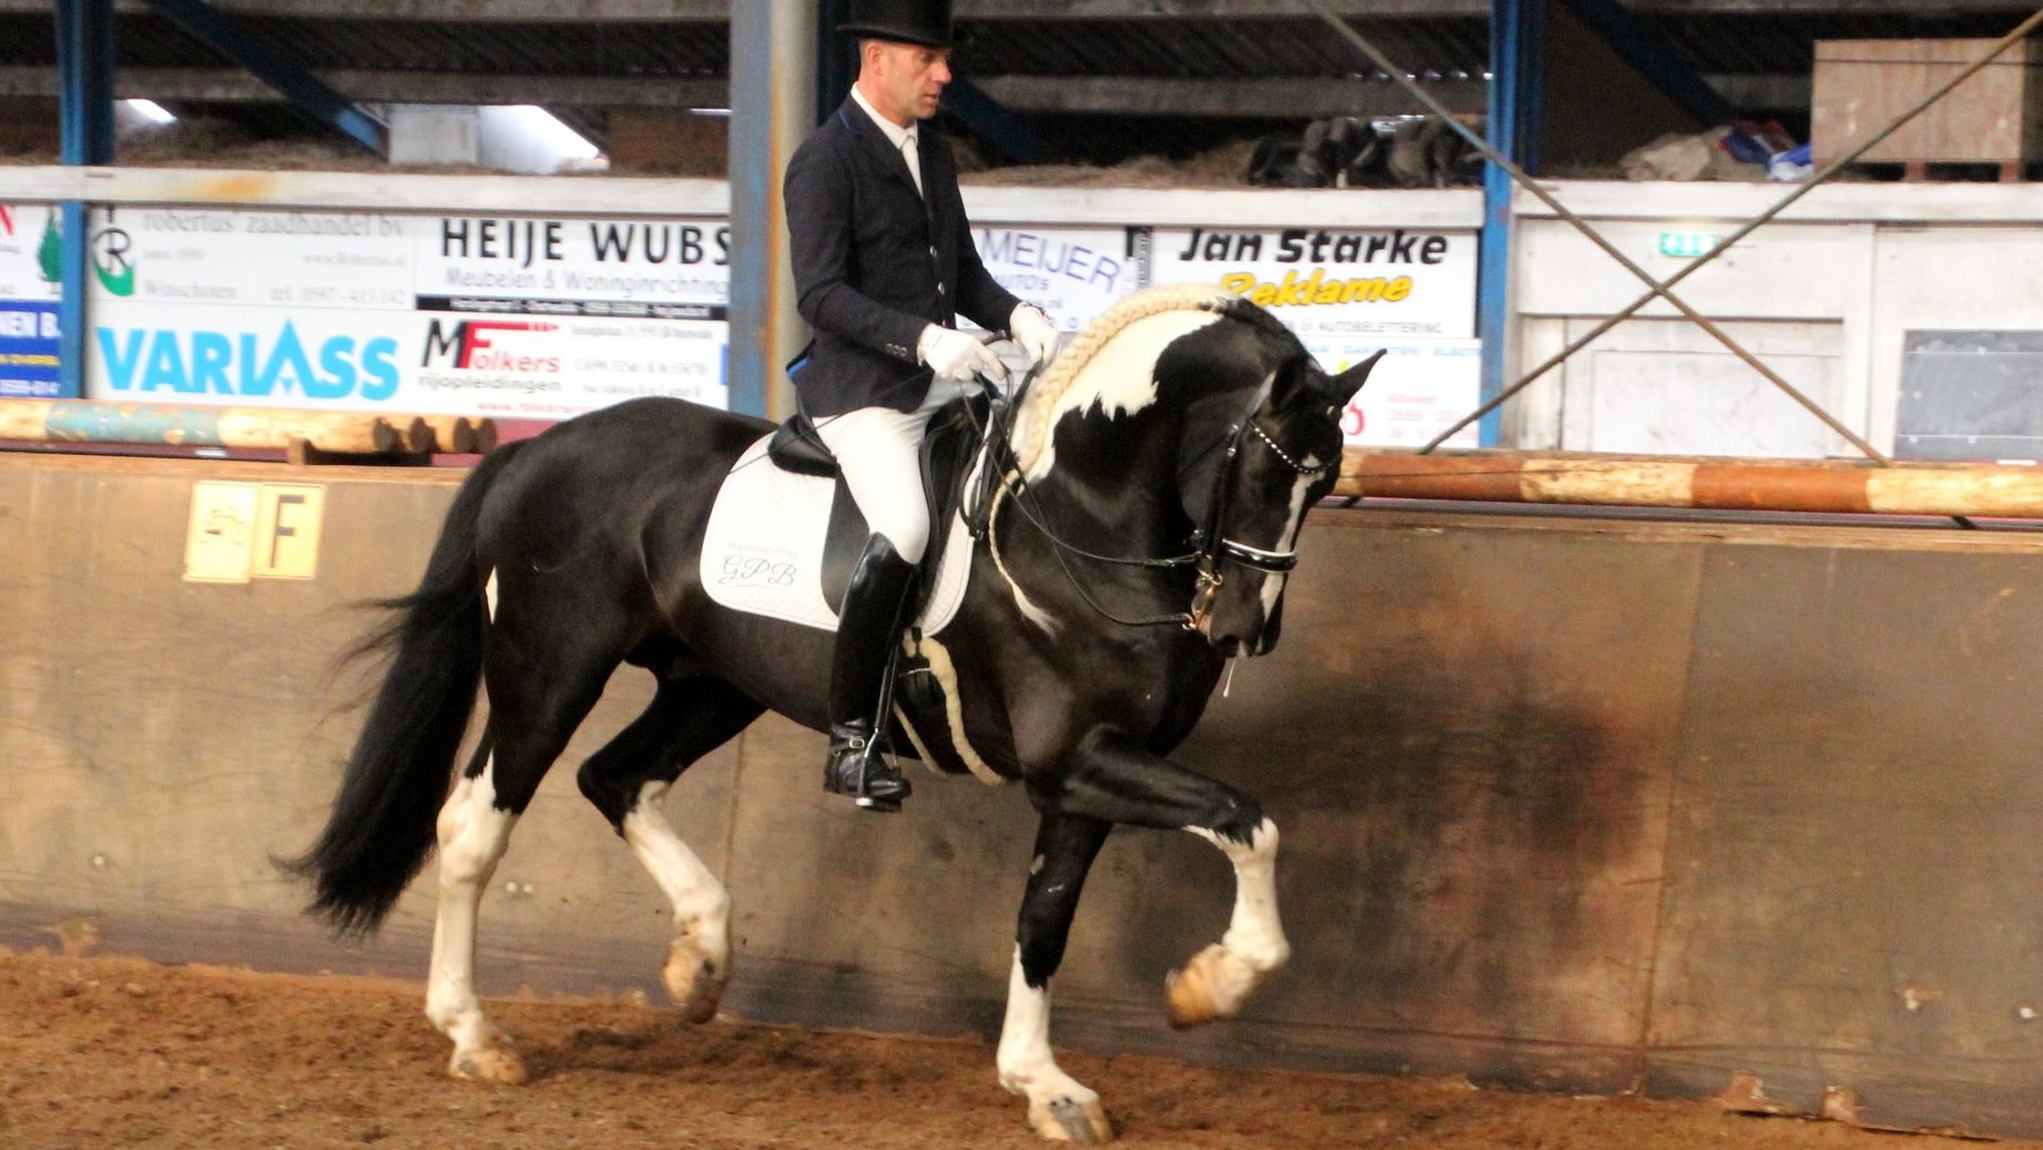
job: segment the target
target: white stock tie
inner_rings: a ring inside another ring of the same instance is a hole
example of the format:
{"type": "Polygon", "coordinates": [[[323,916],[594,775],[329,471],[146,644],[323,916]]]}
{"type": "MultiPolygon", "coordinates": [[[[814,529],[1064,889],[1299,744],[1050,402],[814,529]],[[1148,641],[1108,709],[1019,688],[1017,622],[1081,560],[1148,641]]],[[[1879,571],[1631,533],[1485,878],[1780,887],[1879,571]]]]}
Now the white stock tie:
{"type": "Polygon", "coordinates": [[[904,159],[919,195],[923,194],[923,188],[919,162],[918,134],[912,130],[906,134],[901,146],[904,159]]]}

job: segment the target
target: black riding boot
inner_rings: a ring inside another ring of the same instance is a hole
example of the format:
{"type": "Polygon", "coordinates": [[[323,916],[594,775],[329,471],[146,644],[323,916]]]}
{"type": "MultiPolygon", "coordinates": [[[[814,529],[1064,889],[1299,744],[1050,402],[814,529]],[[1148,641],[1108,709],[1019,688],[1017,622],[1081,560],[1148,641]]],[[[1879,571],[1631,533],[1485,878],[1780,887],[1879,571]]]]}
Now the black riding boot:
{"type": "Polygon", "coordinates": [[[834,654],[830,700],[831,740],[824,787],[830,792],[854,796],[859,806],[877,811],[896,811],[911,789],[906,779],[877,752],[876,735],[887,717],[881,714],[883,678],[902,636],[902,611],[915,574],[915,565],[902,558],[885,536],[873,534],[855,569],[844,594],[834,654]]]}

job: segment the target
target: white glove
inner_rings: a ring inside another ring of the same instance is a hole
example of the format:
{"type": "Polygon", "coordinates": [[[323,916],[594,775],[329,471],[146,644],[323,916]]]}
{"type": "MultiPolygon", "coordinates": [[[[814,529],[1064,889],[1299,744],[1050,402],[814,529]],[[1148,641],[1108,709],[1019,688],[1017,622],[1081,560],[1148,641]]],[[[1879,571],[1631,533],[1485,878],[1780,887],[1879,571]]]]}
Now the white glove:
{"type": "Polygon", "coordinates": [[[1009,328],[1014,340],[1028,355],[1031,367],[1038,366],[1052,359],[1058,349],[1061,334],[1045,312],[1032,305],[1025,303],[1017,306],[1011,314],[1009,328]]]}
{"type": "Polygon", "coordinates": [[[991,350],[974,335],[932,324],[925,328],[918,343],[918,357],[932,369],[937,378],[961,382],[968,382],[976,372],[998,384],[1005,384],[1007,377],[1006,367],[991,350]]]}

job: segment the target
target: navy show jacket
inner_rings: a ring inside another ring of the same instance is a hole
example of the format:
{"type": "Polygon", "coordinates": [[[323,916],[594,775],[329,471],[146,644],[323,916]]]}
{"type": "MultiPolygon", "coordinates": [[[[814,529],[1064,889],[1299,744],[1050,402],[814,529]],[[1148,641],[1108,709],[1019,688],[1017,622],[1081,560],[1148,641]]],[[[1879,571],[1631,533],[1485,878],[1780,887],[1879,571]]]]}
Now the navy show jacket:
{"type": "Polygon", "coordinates": [[[918,124],[918,154],[923,193],[919,196],[904,158],[856,100],[849,98],[800,146],[788,165],[783,186],[799,312],[813,329],[813,339],[788,370],[807,414],[821,418],[873,406],[910,412],[923,402],[932,376],[918,363],[916,345],[926,325],[955,326],[959,314],[990,330],[1004,330],[1019,300],[992,280],[976,250],[957,185],[956,170],[948,141],[929,120],[918,124]]]}

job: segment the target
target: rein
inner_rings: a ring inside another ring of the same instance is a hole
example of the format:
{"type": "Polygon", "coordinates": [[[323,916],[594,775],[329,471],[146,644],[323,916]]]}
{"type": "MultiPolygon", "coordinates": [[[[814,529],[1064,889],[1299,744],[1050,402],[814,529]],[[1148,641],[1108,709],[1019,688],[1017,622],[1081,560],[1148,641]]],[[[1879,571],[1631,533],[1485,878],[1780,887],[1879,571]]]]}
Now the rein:
{"type": "MultiPolygon", "coordinates": [[[[1332,464],[1305,465],[1286,452],[1255,422],[1255,415],[1267,400],[1273,383],[1267,380],[1257,391],[1239,420],[1178,470],[1180,477],[1223,443],[1227,452],[1216,472],[1206,528],[1194,530],[1191,540],[1195,550],[1167,557],[1117,556],[1095,553],[1064,540],[1043,520],[1040,509],[1031,505],[1029,485],[1012,467],[1015,460],[1010,444],[995,444],[990,436],[984,466],[993,464],[995,451],[1005,452],[999,494],[1006,495],[1051,545],[1061,569],[1083,602],[1100,616],[1123,626],[1178,625],[1195,633],[1205,624],[1225,579],[1221,565],[1231,562],[1270,574],[1288,573],[1298,565],[1297,549],[1280,552],[1253,547],[1225,537],[1221,520],[1238,477],[1235,462],[1251,432],[1282,462],[1298,475],[1316,475],[1325,472],[1332,464]],[[1107,564],[1162,570],[1197,567],[1194,597],[1188,611],[1130,618],[1117,615],[1096,600],[1072,571],[1067,554],[1107,564]]],[[[986,527],[990,547],[994,547],[992,527],[994,513],[989,510],[986,527]]],[[[1010,402],[1019,402],[1034,376],[1029,377],[1010,402]]]]}

